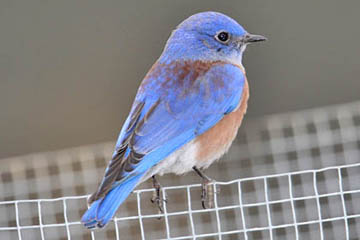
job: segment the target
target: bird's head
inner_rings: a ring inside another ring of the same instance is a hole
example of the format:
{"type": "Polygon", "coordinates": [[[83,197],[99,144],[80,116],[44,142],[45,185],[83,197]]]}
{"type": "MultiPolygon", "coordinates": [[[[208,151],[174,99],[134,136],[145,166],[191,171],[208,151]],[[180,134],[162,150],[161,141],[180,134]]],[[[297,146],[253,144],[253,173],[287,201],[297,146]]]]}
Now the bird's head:
{"type": "Polygon", "coordinates": [[[166,62],[180,59],[187,60],[218,60],[231,62],[237,64],[241,64],[242,55],[247,45],[256,42],[264,41],[267,39],[260,35],[249,34],[243,27],[234,20],[224,14],[213,12],[202,12],[192,16],[183,21],[173,32],[168,40],[160,61],[166,62]]]}

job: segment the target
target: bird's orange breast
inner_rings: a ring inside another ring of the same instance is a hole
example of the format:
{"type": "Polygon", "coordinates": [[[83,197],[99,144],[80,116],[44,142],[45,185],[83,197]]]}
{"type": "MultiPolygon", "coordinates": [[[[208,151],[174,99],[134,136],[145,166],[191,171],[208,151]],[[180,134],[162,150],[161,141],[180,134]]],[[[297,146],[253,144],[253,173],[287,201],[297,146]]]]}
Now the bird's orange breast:
{"type": "MultiPolygon", "coordinates": [[[[222,156],[228,149],[235,138],[242,121],[247,109],[247,103],[249,96],[249,88],[247,80],[245,78],[245,83],[241,99],[238,108],[234,111],[228,114],[214,126],[210,129],[198,137],[196,141],[199,147],[196,158],[197,158],[198,162],[204,162],[213,161],[222,156]]],[[[208,165],[203,163],[202,165],[208,165]]]]}

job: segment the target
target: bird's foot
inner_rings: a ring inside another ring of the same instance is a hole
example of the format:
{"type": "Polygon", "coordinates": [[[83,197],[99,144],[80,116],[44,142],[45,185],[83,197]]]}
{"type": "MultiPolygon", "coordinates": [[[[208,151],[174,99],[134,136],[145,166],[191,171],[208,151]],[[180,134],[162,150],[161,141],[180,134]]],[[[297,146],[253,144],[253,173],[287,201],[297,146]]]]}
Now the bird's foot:
{"type": "Polygon", "coordinates": [[[203,209],[212,208],[213,208],[214,204],[214,182],[216,181],[210,180],[203,180],[201,188],[202,188],[201,195],[201,201],[203,209]]]}
{"type": "MultiPolygon", "coordinates": [[[[159,210],[159,214],[163,214],[164,213],[164,209],[163,206],[164,202],[167,203],[167,199],[164,199],[163,196],[162,191],[162,187],[155,177],[154,175],[153,178],[153,186],[155,189],[155,191],[153,193],[153,197],[151,198],[151,202],[157,206],[159,210]]],[[[160,217],[159,218],[160,220],[160,217]]]]}
{"type": "Polygon", "coordinates": [[[216,182],[207,176],[201,171],[196,167],[193,167],[194,171],[202,178],[201,193],[201,199],[202,207],[205,209],[214,207],[214,193],[217,193],[218,191],[215,184],[214,183],[216,182]]]}
{"type": "Polygon", "coordinates": [[[154,191],[153,197],[150,199],[153,204],[157,204],[155,205],[157,206],[159,210],[159,214],[163,214],[164,212],[163,208],[163,204],[164,202],[167,203],[167,199],[164,199],[162,195],[163,194],[157,195],[156,191],[155,193],[154,191]]]}

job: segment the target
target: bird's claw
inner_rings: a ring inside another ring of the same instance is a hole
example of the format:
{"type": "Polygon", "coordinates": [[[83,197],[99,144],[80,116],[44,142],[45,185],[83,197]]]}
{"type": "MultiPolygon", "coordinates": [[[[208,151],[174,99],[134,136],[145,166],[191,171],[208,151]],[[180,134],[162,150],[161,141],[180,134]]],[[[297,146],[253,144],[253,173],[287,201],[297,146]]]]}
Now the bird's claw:
{"type": "MultiPolygon", "coordinates": [[[[159,183],[156,179],[154,175],[153,178],[153,185],[155,189],[155,190],[153,193],[153,197],[150,199],[153,204],[156,204],[157,208],[158,206],[159,214],[163,214],[164,212],[164,207],[163,209],[164,203],[164,202],[166,203],[168,202],[167,198],[163,198],[162,189],[161,185],[159,183]]],[[[161,218],[160,216],[159,219],[161,218]]]]}
{"type": "Polygon", "coordinates": [[[156,191],[155,191],[152,198],[149,200],[154,204],[156,204],[159,209],[160,213],[164,213],[163,209],[163,205],[164,201],[166,204],[168,201],[168,199],[164,199],[161,194],[158,195],[156,191]]]}
{"type": "Polygon", "coordinates": [[[207,208],[206,205],[206,201],[208,204],[209,208],[213,208],[214,204],[214,192],[215,194],[218,192],[216,188],[217,187],[214,180],[213,180],[207,176],[199,169],[195,166],[194,165],[193,169],[202,179],[202,183],[201,188],[202,186],[201,199],[202,206],[205,210],[207,208]],[[215,186],[215,190],[214,188],[215,186]]]}
{"type": "Polygon", "coordinates": [[[201,201],[203,209],[207,209],[206,204],[207,202],[208,208],[213,208],[214,204],[214,192],[215,194],[217,193],[216,188],[215,181],[214,181],[210,179],[207,179],[202,182],[201,201]],[[214,188],[215,186],[215,190],[214,188]]]}

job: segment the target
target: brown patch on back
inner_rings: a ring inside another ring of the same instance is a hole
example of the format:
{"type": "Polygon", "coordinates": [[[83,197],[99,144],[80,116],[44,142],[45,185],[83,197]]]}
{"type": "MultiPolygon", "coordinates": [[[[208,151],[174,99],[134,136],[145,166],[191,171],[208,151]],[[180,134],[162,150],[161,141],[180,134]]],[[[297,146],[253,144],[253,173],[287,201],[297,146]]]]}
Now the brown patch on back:
{"type": "MultiPolygon", "coordinates": [[[[185,79],[190,82],[191,87],[198,78],[206,74],[209,69],[215,65],[222,65],[226,62],[216,61],[206,62],[198,60],[199,61],[187,61],[174,61],[168,64],[163,64],[156,62],[151,68],[145,77],[140,87],[139,91],[143,91],[146,87],[152,80],[161,78],[162,77],[167,77],[159,82],[159,86],[163,89],[170,88],[175,85],[181,87],[185,85],[185,79]]],[[[187,91],[190,89],[186,88],[185,90],[187,91]]]]}
{"type": "Polygon", "coordinates": [[[227,115],[214,126],[210,129],[201,135],[196,139],[196,142],[199,143],[199,149],[196,157],[199,162],[216,160],[211,156],[217,156],[220,152],[222,156],[222,154],[226,152],[235,138],[242,121],[247,109],[247,103],[249,96],[249,88],[247,80],[245,78],[245,83],[240,103],[238,109],[232,112],[227,115]]]}

